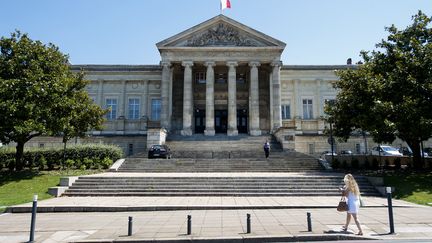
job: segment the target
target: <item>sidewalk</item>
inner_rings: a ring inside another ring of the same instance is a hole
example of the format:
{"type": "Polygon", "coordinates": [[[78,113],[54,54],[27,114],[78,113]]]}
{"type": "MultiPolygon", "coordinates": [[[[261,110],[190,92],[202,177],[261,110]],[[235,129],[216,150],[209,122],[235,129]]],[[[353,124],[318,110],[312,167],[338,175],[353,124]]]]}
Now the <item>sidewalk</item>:
{"type": "MultiPolygon", "coordinates": [[[[165,197],[143,198],[132,197],[122,198],[58,198],[42,201],[37,204],[43,207],[69,206],[82,207],[86,206],[117,207],[145,207],[149,210],[153,208],[159,211],[111,212],[38,213],[37,217],[36,230],[36,242],[96,242],[101,241],[106,242],[143,240],[152,241],[187,240],[197,240],[214,239],[227,242],[258,242],[265,238],[282,241],[321,239],[325,240],[350,239],[357,230],[353,222],[350,227],[350,231],[347,235],[339,231],[345,220],[345,213],[338,213],[335,208],[339,198],[335,197],[192,197],[165,197]],[[128,216],[133,216],[133,235],[128,238],[127,233],[128,216]],[[246,234],[246,217],[247,213],[251,214],[252,233],[246,234]],[[312,232],[307,232],[306,212],[312,213],[312,232]],[[192,234],[187,236],[187,215],[192,215],[192,234]],[[222,208],[228,206],[234,206],[238,208],[222,210],[211,208],[216,206],[222,208]],[[335,230],[337,234],[324,234],[323,231],[335,230]],[[199,207],[203,210],[192,210],[188,208],[199,207]],[[263,210],[258,206],[264,206],[269,208],[263,210]],[[241,207],[251,207],[245,210],[241,207]]],[[[363,226],[364,238],[387,239],[432,239],[432,207],[421,206],[397,200],[393,201],[394,206],[395,234],[389,235],[388,216],[385,198],[363,198],[367,207],[360,208],[360,219],[363,226]]],[[[0,214],[0,242],[21,242],[28,241],[31,215],[27,213],[0,214]]]]}

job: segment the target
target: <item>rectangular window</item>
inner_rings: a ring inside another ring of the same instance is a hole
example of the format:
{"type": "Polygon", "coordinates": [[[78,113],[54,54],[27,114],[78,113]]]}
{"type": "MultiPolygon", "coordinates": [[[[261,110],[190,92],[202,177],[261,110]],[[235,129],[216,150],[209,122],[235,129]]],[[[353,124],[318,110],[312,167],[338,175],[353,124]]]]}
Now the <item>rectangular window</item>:
{"type": "Polygon", "coordinates": [[[313,119],[313,110],[312,99],[303,99],[303,119],[313,119]]]}
{"type": "Polygon", "coordinates": [[[140,101],[138,98],[131,98],[130,100],[129,98],[129,103],[128,108],[129,106],[128,113],[128,119],[139,119],[140,101]]]}
{"type": "Polygon", "coordinates": [[[282,114],[282,119],[291,119],[290,112],[290,104],[285,104],[287,105],[283,105],[281,106],[282,114]]]}
{"type": "Polygon", "coordinates": [[[106,99],[106,108],[110,110],[109,111],[107,114],[107,118],[108,120],[112,120],[116,119],[117,105],[117,99],[106,99]]]}
{"type": "Polygon", "coordinates": [[[206,73],[204,72],[196,72],[195,75],[195,82],[199,84],[205,84],[206,82],[206,73]]]}
{"type": "Polygon", "coordinates": [[[158,121],[160,120],[161,108],[161,100],[159,99],[152,99],[151,106],[151,117],[153,121],[158,121]]]}

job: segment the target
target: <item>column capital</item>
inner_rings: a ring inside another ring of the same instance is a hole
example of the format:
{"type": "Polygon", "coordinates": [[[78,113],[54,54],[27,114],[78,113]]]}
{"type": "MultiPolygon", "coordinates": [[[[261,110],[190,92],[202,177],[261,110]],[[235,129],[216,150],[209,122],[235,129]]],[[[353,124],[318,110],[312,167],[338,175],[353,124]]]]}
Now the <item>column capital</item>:
{"type": "Polygon", "coordinates": [[[160,64],[162,66],[168,68],[171,66],[171,62],[167,61],[161,61],[160,64]]]}
{"type": "Polygon", "coordinates": [[[216,63],[213,61],[206,61],[204,64],[204,66],[209,67],[209,66],[212,67],[216,66],[216,63]]]}
{"type": "Polygon", "coordinates": [[[193,61],[182,61],[181,65],[185,67],[189,67],[194,65],[193,61]]]}
{"type": "Polygon", "coordinates": [[[238,66],[238,62],[234,61],[228,61],[227,60],[226,65],[230,67],[234,67],[238,66]]]}
{"type": "Polygon", "coordinates": [[[278,61],[280,60],[276,61],[273,61],[271,64],[271,66],[276,67],[281,67],[282,65],[282,61],[278,61]]]}
{"type": "Polygon", "coordinates": [[[258,61],[252,61],[247,64],[251,67],[258,67],[262,64],[258,61]]]}

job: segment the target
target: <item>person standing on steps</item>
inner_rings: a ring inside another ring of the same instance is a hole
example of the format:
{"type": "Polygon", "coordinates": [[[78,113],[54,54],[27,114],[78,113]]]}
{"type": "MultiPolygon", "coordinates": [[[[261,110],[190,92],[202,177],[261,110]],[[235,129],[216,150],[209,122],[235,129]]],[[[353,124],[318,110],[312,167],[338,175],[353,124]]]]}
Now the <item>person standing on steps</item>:
{"type": "Polygon", "coordinates": [[[267,139],[266,142],[264,144],[264,150],[266,159],[268,159],[270,150],[270,145],[267,139]]]}
{"type": "Polygon", "coordinates": [[[360,192],[359,187],[356,181],[352,175],[350,174],[346,174],[344,178],[344,181],[345,185],[343,188],[339,188],[339,190],[343,193],[341,194],[347,198],[348,211],[347,212],[346,222],[344,226],[342,228],[343,231],[347,231],[350,222],[351,216],[352,216],[358,229],[358,231],[357,235],[363,235],[362,229],[360,223],[358,219],[358,213],[360,205],[360,192]]]}

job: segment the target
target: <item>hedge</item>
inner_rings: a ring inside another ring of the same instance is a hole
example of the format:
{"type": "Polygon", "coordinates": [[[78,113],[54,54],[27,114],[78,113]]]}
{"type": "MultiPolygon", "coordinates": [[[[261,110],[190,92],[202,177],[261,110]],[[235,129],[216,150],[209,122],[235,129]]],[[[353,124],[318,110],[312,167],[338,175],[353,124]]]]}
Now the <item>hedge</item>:
{"type": "MultiPolygon", "coordinates": [[[[122,149],[114,145],[92,144],[87,144],[83,145],[74,145],[67,147],[65,153],[62,147],[48,148],[30,148],[25,150],[23,156],[25,167],[30,168],[38,168],[42,170],[46,169],[50,170],[62,168],[89,169],[94,169],[107,168],[115,161],[123,156],[122,149]]],[[[15,162],[15,148],[0,148],[0,169],[11,167],[15,162]]]]}

